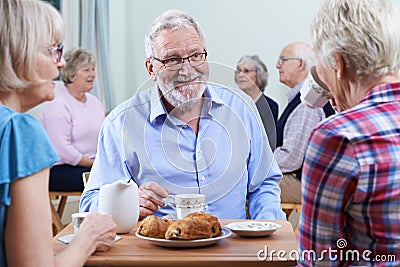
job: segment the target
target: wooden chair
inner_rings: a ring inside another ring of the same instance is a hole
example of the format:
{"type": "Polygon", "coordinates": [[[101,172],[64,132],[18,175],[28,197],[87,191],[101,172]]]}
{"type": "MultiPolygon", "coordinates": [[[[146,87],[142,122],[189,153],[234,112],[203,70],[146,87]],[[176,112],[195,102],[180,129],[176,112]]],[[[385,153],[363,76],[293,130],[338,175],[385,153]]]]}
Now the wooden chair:
{"type": "MultiPolygon", "coordinates": [[[[292,212],[293,211],[295,210],[299,215],[301,211],[301,204],[289,203],[281,203],[281,204],[282,209],[285,213],[288,221],[289,219],[289,217],[292,212]]],[[[298,220],[297,222],[293,228],[294,230],[294,232],[295,234],[298,228],[298,220]]]]}
{"type": "Polygon", "coordinates": [[[82,176],[84,187],[86,187],[87,182],[89,178],[90,172],[86,172],[82,173],[82,176]]]}
{"type": "MultiPolygon", "coordinates": [[[[56,234],[64,228],[64,226],[62,222],[62,216],[67,200],[68,196],[81,196],[82,192],[80,191],[69,191],[65,192],[61,191],[49,191],[50,204],[52,214],[53,230],[54,234],[56,234]],[[61,199],[59,201],[58,208],[56,209],[53,204],[52,201],[57,199],[61,199]]],[[[90,172],[84,172],[82,175],[83,183],[85,187],[90,173],[90,172]]]]}
{"type": "Polygon", "coordinates": [[[81,196],[82,192],[80,191],[65,191],[67,192],[59,191],[49,191],[50,204],[52,215],[52,220],[54,228],[54,234],[56,234],[64,228],[64,226],[61,219],[67,200],[68,196],[81,196]],[[57,200],[55,199],[60,199],[59,202],[57,209],[53,206],[52,200],[57,200]]]}

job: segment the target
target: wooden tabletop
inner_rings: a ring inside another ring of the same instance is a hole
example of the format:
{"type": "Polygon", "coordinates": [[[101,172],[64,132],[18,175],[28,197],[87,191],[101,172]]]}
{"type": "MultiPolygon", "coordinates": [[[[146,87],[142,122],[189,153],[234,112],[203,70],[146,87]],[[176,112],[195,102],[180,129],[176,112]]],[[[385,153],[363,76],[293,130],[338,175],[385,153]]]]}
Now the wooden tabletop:
{"type": "MultiPolygon", "coordinates": [[[[123,238],[116,242],[114,247],[109,252],[96,252],[89,258],[85,266],[172,266],[176,267],[181,266],[191,266],[189,267],[204,266],[210,267],[217,266],[247,267],[256,266],[296,266],[296,261],[291,259],[297,249],[297,245],[291,224],[286,221],[271,221],[283,225],[276,232],[267,237],[248,238],[240,237],[233,233],[230,237],[225,238],[210,246],[195,248],[175,248],[161,247],[151,244],[149,241],[141,239],[135,236],[135,229],[128,234],[119,235],[123,238]]],[[[67,246],[56,239],[58,237],[73,233],[73,227],[71,223],[59,233],[53,240],[53,245],[55,253],[60,251],[67,246]]],[[[234,221],[244,221],[242,220],[220,220],[222,226],[234,221]]]]}

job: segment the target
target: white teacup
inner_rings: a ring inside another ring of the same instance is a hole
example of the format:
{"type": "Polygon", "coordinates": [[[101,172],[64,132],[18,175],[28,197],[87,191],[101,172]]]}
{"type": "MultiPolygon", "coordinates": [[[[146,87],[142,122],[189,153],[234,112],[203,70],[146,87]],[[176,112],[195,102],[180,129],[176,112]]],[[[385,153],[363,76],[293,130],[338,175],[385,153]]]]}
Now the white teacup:
{"type": "Polygon", "coordinates": [[[176,195],[169,195],[166,200],[166,204],[176,210],[177,215],[177,219],[181,219],[185,217],[187,215],[194,212],[204,212],[205,199],[205,195],[201,194],[178,194],[176,195]],[[170,203],[172,199],[173,203],[170,203]]]}
{"type": "Polygon", "coordinates": [[[71,216],[74,228],[74,233],[76,234],[78,231],[81,224],[84,221],[85,217],[90,213],[88,212],[82,212],[78,213],[73,213],[71,216]]]}
{"type": "Polygon", "coordinates": [[[300,90],[300,94],[301,94],[300,98],[303,103],[312,108],[321,108],[325,106],[332,97],[331,93],[327,86],[321,81],[317,74],[316,70],[316,66],[312,66],[306,79],[300,90]]]}

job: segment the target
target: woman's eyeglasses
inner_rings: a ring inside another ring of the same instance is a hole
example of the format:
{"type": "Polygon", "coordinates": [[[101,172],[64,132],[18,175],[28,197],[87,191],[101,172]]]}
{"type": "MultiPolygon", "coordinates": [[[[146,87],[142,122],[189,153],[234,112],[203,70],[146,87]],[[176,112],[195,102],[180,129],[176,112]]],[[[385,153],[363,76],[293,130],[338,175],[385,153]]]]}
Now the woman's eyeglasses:
{"type": "Polygon", "coordinates": [[[56,61],[56,63],[59,63],[61,60],[63,52],[63,45],[59,45],[61,46],[51,46],[47,47],[47,50],[51,51],[51,53],[55,55],[56,61]]]}
{"type": "Polygon", "coordinates": [[[257,69],[239,69],[235,70],[235,75],[237,75],[241,73],[245,74],[246,75],[251,72],[257,72],[257,69]]]}

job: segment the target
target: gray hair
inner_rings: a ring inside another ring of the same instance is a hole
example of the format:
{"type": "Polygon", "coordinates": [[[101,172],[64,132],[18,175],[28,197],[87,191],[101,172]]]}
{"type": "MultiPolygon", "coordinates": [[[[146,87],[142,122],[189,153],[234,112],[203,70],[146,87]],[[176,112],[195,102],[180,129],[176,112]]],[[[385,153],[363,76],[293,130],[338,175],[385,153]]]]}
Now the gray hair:
{"type": "MultiPolygon", "coordinates": [[[[266,66],[260,58],[256,55],[246,55],[242,57],[241,57],[236,65],[238,66],[239,65],[245,62],[247,62],[251,65],[256,69],[256,84],[263,93],[264,90],[268,83],[268,77],[269,75],[268,70],[266,66]]],[[[235,83],[236,81],[236,75],[235,77],[235,83]]]]}
{"type": "Polygon", "coordinates": [[[0,92],[10,92],[14,90],[19,91],[29,87],[32,83],[41,82],[38,76],[37,62],[38,50],[47,48],[40,46],[46,44],[57,43],[61,41],[63,34],[63,23],[62,18],[56,9],[47,3],[41,1],[31,0],[20,1],[10,0],[0,0],[0,64],[1,68],[0,75],[0,92]]]}
{"type": "Polygon", "coordinates": [[[399,45],[400,43],[400,22],[399,9],[389,0],[331,0],[323,2],[312,25],[312,33],[315,52],[317,53],[323,65],[334,70],[336,66],[335,54],[338,53],[342,56],[346,67],[354,70],[358,79],[369,79],[373,80],[388,74],[395,74],[399,71],[400,53],[399,45]]]}
{"type": "Polygon", "coordinates": [[[95,66],[95,56],[89,50],[81,48],[78,48],[73,50],[66,53],[64,57],[66,62],[66,67],[60,70],[61,74],[61,77],[65,84],[67,84],[72,83],[71,78],[75,77],[76,73],[77,70],[82,66],[84,66],[90,63],[94,64],[95,66]]]}
{"type": "Polygon", "coordinates": [[[145,37],[145,45],[146,57],[149,58],[154,54],[154,39],[159,36],[160,32],[163,30],[175,31],[184,27],[194,27],[199,35],[203,44],[205,50],[206,48],[206,43],[205,38],[201,30],[199,25],[196,20],[192,17],[178,10],[167,10],[158,17],[150,26],[148,34],[145,37]]]}
{"type": "Polygon", "coordinates": [[[306,72],[307,71],[309,71],[313,65],[314,66],[316,64],[316,60],[315,55],[313,49],[311,45],[307,43],[297,42],[299,43],[293,43],[294,45],[293,50],[296,56],[297,57],[302,58],[305,65],[306,72]]]}

